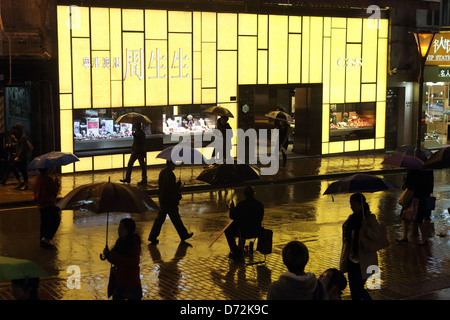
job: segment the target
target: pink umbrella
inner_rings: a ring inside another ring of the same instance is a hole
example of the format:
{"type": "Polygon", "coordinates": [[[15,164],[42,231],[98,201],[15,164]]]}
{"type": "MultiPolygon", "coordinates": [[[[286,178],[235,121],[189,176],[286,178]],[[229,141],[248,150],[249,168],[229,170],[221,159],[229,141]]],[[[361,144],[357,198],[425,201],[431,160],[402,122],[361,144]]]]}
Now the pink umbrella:
{"type": "Polygon", "coordinates": [[[389,165],[397,167],[401,167],[409,169],[423,170],[424,162],[420,159],[414,156],[407,155],[403,154],[398,154],[400,155],[395,155],[388,158],[383,161],[382,164],[389,165]]]}

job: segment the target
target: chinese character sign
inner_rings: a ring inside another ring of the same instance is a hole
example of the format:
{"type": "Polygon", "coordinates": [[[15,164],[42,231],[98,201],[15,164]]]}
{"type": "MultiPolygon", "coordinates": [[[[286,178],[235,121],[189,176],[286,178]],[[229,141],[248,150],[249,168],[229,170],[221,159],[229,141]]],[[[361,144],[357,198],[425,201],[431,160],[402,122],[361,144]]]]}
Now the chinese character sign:
{"type": "Polygon", "coordinates": [[[428,55],[426,65],[450,65],[450,34],[446,33],[442,33],[440,34],[436,34],[435,36],[428,55]]]}

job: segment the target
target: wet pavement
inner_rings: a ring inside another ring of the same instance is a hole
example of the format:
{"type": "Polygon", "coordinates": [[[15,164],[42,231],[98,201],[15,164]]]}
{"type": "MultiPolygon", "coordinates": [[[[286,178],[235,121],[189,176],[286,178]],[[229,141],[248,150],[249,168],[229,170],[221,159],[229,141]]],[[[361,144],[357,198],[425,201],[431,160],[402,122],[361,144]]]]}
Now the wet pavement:
{"type": "MultiPolygon", "coordinates": [[[[255,184],[256,195],[265,205],[264,227],[274,231],[273,252],[265,257],[258,252],[253,255],[254,261],[264,260],[261,264],[249,265],[236,264],[228,259],[228,248],[224,235],[211,246],[211,242],[229,221],[226,206],[232,198],[238,202],[242,197],[242,188],[215,189],[195,179],[202,170],[203,166],[186,166],[175,169],[175,173],[185,184],[180,210],[183,221],[194,237],[182,243],[169,219],[163,226],[158,245],[149,245],[147,238],[156,215],[155,211],[142,214],[115,214],[110,216],[109,245],[113,244],[117,237],[117,227],[121,218],[132,216],[137,223],[137,230],[142,239],[141,278],[145,300],[266,300],[268,286],[286,271],[280,255],[283,245],[292,240],[302,240],[309,248],[310,259],[306,269],[318,276],[328,268],[338,267],[340,253],[342,224],[350,213],[348,201],[349,195],[323,196],[324,191],[330,183],[346,175],[361,172],[383,175],[398,185],[402,184],[403,170],[382,165],[386,154],[298,158],[291,159],[275,176],[265,176],[255,184]]],[[[35,176],[30,178],[30,190],[18,191],[14,189],[13,178],[3,187],[0,197],[0,254],[36,261],[50,273],[50,277],[41,279],[40,296],[42,300],[106,300],[110,264],[98,258],[105,244],[105,215],[92,215],[77,211],[63,211],[61,224],[54,240],[58,250],[48,250],[38,247],[39,215],[32,200],[32,187],[35,176]],[[67,269],[75,265],[80,271],[80,289],[73,288],[73,274],[67,269]]],[[[401,190],[365,194],[369,205],[380,221],[386,225],[391,246],[379,252],[380,282],[373,281],[370,292],[373,298],[379,300],[445,300],[450,298],[450,217],[448,210],[450,204],[449,169],[435,172],[435,195],[438,200],[429,226],[435,229],[429,245],[419,247],[414,240],[407,244],[399,244],[394,240],[401,235],[400,208],[396,203],[401,190]]],[[[91,173],[66,174],[61,176],[61,197],[77,186],[92,182],[117,181],[123,177],[124,169],[91,173]]],[[[147,192],[155,197],[157,176],[162,167],[149,167],[147,192]]],[[[0,287],[0,300],[12,300],[9,283],[2,283],[0,287]]],[[[132,186],[140,180],[140,173],[137,167],[132,174],[132,186]]],[[[343,295],[343,300],[351,299],[348,286],[343,295]]]]}

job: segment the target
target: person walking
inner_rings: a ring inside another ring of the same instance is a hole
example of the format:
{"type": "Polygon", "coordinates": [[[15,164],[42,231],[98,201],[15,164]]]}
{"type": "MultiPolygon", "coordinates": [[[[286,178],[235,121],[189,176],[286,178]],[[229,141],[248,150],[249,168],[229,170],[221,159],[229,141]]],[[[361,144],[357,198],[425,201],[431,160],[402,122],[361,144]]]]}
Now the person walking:
{"type": "Polygon", "coordinates": [[[159,193],[159,199],[160,209],[155,220],[149,235],[148,240],[153,244],[159,243],[158,237],[162,226],[168,214],[179,236],[182,241],[189,239],[193,236],[192,232],[188,232],[181,219],[178,206],[182,197],[180,191],[181,185],[181,181],[177,181],[174,173],[175,165],[172,161],[167,160],[165,168],[160,172],[158,181],[159,193]]]}
{"type": "Polygon", "coordinates": [[[40,213],[40,246],[46,248],[53,249],[55,248],[51,241],[56,233],[61,221],[61,210],[56,204],[57,195],[60,190],[60,183],[57,178],[53,179],[49,174],[50,168],[39,169],[40,174],[37,177],[34,188],[34,200],[35,200],[40,213]]]}
{"type": "Polygon", "coordinates": [[[309,253],[307,248],[301,241],[291,241],[282,249],[282,259],[288,270],[288,271],[281,275],[278,280],[273,282],[269,287],[267,296],[267,300],[326,300],[326,292],[324,284],[311,272],[305,272],[305,268],[309,260],[309,253]]]}
{"type": "Polygon", "coordinates": [[[136,234],[136,226],[135,221],[131,218],[125,218],[120,221],[118,231],[118,238],[114,246],[110,251],[108,247],[104,249],[103,254],[112,265],[111,267],[110,276],[108,287],[108,298],[112,296],[113,300],[142,300],[142,288],[140,278],[140,268],[141,240],[138,234],[136,234]]]}
{"type": "MultiPolygon", "coordinates": [[[[350,204],[353,212],[343,224],[343,242],[340,259],[340,271],[344,273],[348,273],[348,277],[352,300],[371,300],[371,297],[364,287],[369,275],[367,272],[368,267],[372,265],[378,265],[378,258],[376,252],[367,252],[362,248],[361,237],[362,231],[367,236],[371,235],[376,238],[379,233],[379,226],[375,215],[371,213],[365,198],[361,193],[353,193],[350,198],[350,204]]],[[[377,241],[378,239],[371,239],[377,241]]]]}
{"type": "Polygon", "coordinates": [[[289,129],[290,127],[287,121],[279,120],[276,122],[277,126],[275,128],[279,130],[279,151],[281,151],[283,160],[282,163],[282,167],[286,167],[287,157],[287,151],[289,140],[288,142],[289,133],[289,129]]]}
{"type": "Polygon", "coordinates": [[[241,201],[235,206],[233,201],[230,206],[229,216],[233,221],[229,227],[225,230],[225,234],[230,250],[229,257],[236,260],[243,260],[243,248],[245,239],[252,238],[256,238],[260,236],[263,230],[262,223],[264,215],[264,205],[254,197],[255,192],[252,186],[245,186],[244,191],[245,199],[241,201]],[[239,237],[239,245],[236,245],[235,237],[239,237]]]}
{"type": "Polygon", "coordinates": [[[4,171],[3,169],[0,183],[5,186],[7,181],[11,171],[15,177],[17,181],[17,189],[22,183],[21,178],[19,174],[15,165],[15,160],[17,152],[17,140],[13,132],[11,132],[9,142],[5,144],[4,167],[4,171]]]}
{"type": "Polygon", "coordinates": [[[426,245],[431,234],[424,224],[424,219],[430,219],[431,211],[427,206],[427,200],[433,192],[434,186],[434,175],[433,170],[407,170],[403,187],[403,189],[408,189],[413,191],[413,198],[418,199],[417,212],[415,219],[411,221],[404,216],[404,211],[408,208],[403,207],[401,211],[402,225],[402,237],[396,240],[401,243],[405,243],[408,242],[408,238],[409,226],[412,221],[414,229],[414,234],[417,235],[417,227],[419,228],[421,235],[421,241],[419,241],[419,245],[426,245]]]}
{"type": "Polygon", "coordinates": [[[222,146],[218,148],[218,150],[214,149],[213,152],[212,157],[218,157],[219,163],[226,163],[226,159],[231,157],[231,150],[232,148],[231,143],[233,135],[231,126],[228,122],[229,118],[226,116],[221,116],[217,121],[216,129],[220,131],[222,139],[222,146]]]}
{"type": "Polygon", "coordinates": [[[14,159],[14,163],[19,172],[21,173],[23,181],[15,188],[22,191],[28,190],[28,171],[27,165],[28,157],[32,151],[31,146],[25,132],[23,125],[20,123],[16,123],[12,129],[13,133],[17,140],[16,152],[16,156],[14,159]]]}
{"type": "Polygon", "coordinates": [[[120,180],[121,182],[126,183],[131,183],[131,177],[133,166],[136,160],[140,161],[139,162],[142,173],[142,178],[138,185],[147,185],[147,179],[146,160],[145,162],[146,154],[146,138],[145,133],[142,129],[141,123],[133,123],[133,137],[132,152],[129,159],[125,178],[120,180]]]}

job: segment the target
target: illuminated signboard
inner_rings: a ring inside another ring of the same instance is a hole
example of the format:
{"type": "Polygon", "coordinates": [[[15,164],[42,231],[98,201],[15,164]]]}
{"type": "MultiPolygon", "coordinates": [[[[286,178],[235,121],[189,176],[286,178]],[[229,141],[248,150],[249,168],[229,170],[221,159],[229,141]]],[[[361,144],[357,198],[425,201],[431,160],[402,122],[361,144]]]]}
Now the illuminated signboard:
{"type": "Polygon", "coordinates": [[[450,33],[439,33],[435,35],[435,36],[432,44],[429,51],[426,64],[429,65],[450,65],[450,33]]]}
{"type": "MultiPolygon", "coordinates": [[[[61,144],[62,151],[73,151],[72,131],[63,128],[73,128],[73,111],[77,109],[130,107],[175,106],[199,104],[216,104],[227,108],[234,114],[238,114],[238,85],[323,84],[322,103],[322,154],[384,148],[388,33],[388,19],[379,20],[358,18],[277,15],[263,14],[202,12],[140,9],[58,6],[58,31],[61,144]],[[376,119],[375,138],[357,141],[329,141],[330,104],[361,103],[372,102],[376,105],[376,119]]],[[[89,160],[81,160],[73,168],[96,169],[96,156],[89,160]]],[[[237,129],[237,118],[230,118],[231,126],[237,129]]],[[[116,166],[122,166],[124,161],[118,161],[116,166]]]]}

